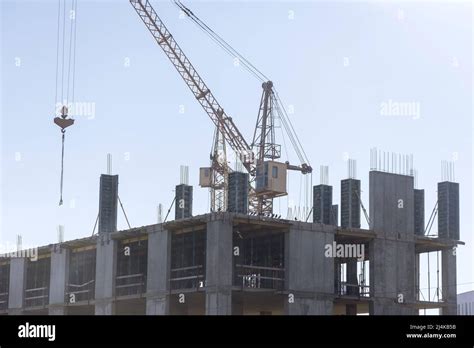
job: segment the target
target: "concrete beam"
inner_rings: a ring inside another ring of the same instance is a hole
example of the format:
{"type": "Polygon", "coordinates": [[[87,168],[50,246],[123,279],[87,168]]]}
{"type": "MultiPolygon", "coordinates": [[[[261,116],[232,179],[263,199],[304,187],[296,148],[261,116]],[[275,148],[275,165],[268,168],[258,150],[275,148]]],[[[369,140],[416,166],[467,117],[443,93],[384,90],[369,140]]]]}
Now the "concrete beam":
{"type": "Polygon", "coordinates": [[[286,315],[333,315],[333,301],[331,298],[323,299],[319,299],[316,297],[313,298],[295,297],[293,303],[289,303],[288,301],[285,301],[284,311],[286,315]]]}
{"type": "Polygon", "coordinates": [[[69,249],[62,249],[60,245],[54,245],[51,254],[51,268],[49,292],[49,315],[65,315],[65,302],[66,286],[69,275],[69,249]]]}
{"type": "Polygon", "coordinates": [[[233,258],[232,254],[233,240],[233,231],[232,220],[229,215],[215,215],[217,219],[207,222],[206,263],[206,279],[205,283],[206,295],[206,315],[232,315],[232,291],[233,269],[233,258]]]}
{"type": "Polygon", "coordinates": [[[115,303],[114,299],[115,293],[116,266],[117,252],[117,241],[110,239],[110,236],[106,232],[100,236],[97,242],[96,255],[96,267],[95,290],[95,315],[111,315],[115,314],[115,303]]]}
{"type": "Polygon", "coordinates": [[[10,261],[10,268],[9,291],[9,300],[8,307],[10,315],[21,314],[24,304],[24,298],[26,282],[26,271],[28,259],[26,258],[12,258],[10,261]]]}
{"type": "Polygon", "coordinates": [[[147,278],[147,284],[146,315],[166,315],[170,314],[170,294],[169,296],[170,285],[169,281],[170,275],[171,253],[171,232],[159,225],[156,229],[148,233],[148,255],[147,278]]]}
{"type": "Polygon", "coordinates": [[[369,311],[370,315],[418,315],[418,310],[413,303],[398,303],[396,299],[377,298],[373,298],[369,305],[369,311]]]}

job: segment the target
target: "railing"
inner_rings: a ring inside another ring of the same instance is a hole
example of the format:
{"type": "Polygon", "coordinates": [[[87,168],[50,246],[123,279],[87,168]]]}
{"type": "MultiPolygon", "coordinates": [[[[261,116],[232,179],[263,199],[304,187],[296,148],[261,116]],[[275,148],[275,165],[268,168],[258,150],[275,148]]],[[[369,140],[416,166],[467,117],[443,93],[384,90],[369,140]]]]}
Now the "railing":
{"type": "Polygon", "coordinates": [[[94,299],[95,289],[95,280],[92,280],[85,283],[79,285],[75,284],[68,284],[67,287],[66,299],[66,303],[72,303],[82,301],[88,301],[94,299]]]}
{"type": "Polygon", "coordinates": [[[8,292],[3,292],[5,293],[0,293],[0,310],[4,310],[8,309],[8,292]]]}
{"type": "Polygon", "coordinates": [[[285,281],[285,269],[283,268],[270,267],[247,265],[237,264],[235,266],[235,272],[234,285],[243,287],[241,289],[268,289],[283,290],[285,281]]]}
{"type": "Polygon", "coordinates": [[[40,287],[42,288],[26,289],[25,292],[25,307],[29,307],[44,306],[48,305],[49,299],[49,288],[47,287],[40,287]]]}
{"type": "Polygon", "coordinates": [[[370,297],[370,287],[366,285],[354,284],[349,283],[345,282],[339,282],[339,285],[336,290],[336,294],[340,295],[341,296],[347,296],[366,297],[370,297]]]}
{"type": "Polygon", "coordinates": [[[141,294],[146,292],[146,276],[143,274],[133,274],[131,275],[124,275],[116,277],[116,283],[115,288],[117,296],[123,296],[141,294]]]}
{"type": "Polygon", "coordinates": [[[170,284],[172,290],[185,289],[198,289],[204,287],[204,269],[203,265],[199,265],[195,266],[191,266],[187,267],[175,268],[170,270],[170,284]]]}

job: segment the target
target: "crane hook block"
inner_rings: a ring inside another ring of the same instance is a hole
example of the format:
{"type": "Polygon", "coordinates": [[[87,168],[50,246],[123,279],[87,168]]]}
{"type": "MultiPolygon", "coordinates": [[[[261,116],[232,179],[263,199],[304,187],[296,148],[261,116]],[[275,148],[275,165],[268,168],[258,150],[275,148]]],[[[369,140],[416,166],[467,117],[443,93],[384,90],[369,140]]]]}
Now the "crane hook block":
{"type": "Polygon", "coordinates": [[[63,105],[61,109],[61,116],[64,120],[65,117],[66,119],[68,114],[68,110],[67,106],[63,105]]]}
{"type": "Polygon", "coordinates": [[[57,118],[54,118],[54,123],[60,127],[63,130],[68,127],[74,124],[74,119],[68,119],[59,117],[55,117],[57,118]]]}

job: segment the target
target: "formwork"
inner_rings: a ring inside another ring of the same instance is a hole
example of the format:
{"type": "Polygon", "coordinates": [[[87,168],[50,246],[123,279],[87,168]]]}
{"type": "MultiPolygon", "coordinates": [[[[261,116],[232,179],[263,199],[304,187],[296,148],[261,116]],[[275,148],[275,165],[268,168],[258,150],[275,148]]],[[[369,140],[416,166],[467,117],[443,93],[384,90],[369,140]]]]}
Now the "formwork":
{"type": "Polygon", "coordinates": [[[237,213],[247,214],[248,208],[249,177],[247,173],[237,172],[233,172],[228,174],[228,194],[227,211],[237,213]]]}
{"type": "Polygon", "coordinates": [[[332,186],[322,184],[314,186],[313,191],[313,220],[314,222],[326,224],[330,225],[331,223],[332,194],[332,186]]]}
{"type": "Polygon", "coordinates": [[[424,235],[425,229],[425,225],[424,227],[425,221],[424,216],[425,212],[424,197],[424,190],[420,189],[414,189],[414,197],[415,195],[414,201],[415,213],[414,217],[415,221],[415,234],[418,235],[424,235]]]}
{"type": "Polygon", "coordinates": [[[445,182],[438,183],[438,237],[459,240],[459,184],[457,183],[445,181],[445,182]]]}
{"type": "Polygon", "coordinates": [[[175,192],[176,196],[175,205],[175,220],[183,219],[188,218],[192,216],[193,187],[185,184],[181,184],[176,186],[176,190],[175,192]]]}
{"type": "Polygon", "coordinates": [[[117,212],[118,190],[118,175],[110,175],[102,174],[100,178],[99,208],[99,233],[104,233],[115,232],[117,229],[117,212]]]}
{"type": "Polygon", "coordinates": [[[346,228],[360,228],[360,187],[361,183],[360,180],[350,178],[341,181],[341,227],[346,228]]]}

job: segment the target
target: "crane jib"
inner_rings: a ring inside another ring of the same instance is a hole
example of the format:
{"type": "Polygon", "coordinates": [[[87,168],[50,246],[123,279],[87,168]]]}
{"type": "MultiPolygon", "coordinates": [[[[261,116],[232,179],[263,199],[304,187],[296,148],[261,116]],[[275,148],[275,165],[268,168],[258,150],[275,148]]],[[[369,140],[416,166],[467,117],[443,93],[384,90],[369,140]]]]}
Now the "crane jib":
{"type": "MultiPolygon", "coordinates": [[[[230,117],[226,115],[223,109],[219,104],[211,92],[172,36],[164,24],[158,16],[148,0],[129,0],[132,5],[159,45],[163,50],[192,92],[203,108],[216,126],[222,126],[225,139],[234,151],[242,156],[248,156],[251,152],[251,148],[246,141],[230,117]]],[[[251,171],[251,164],[247,161],[243,163],[247,170],[251,171]]]]}

